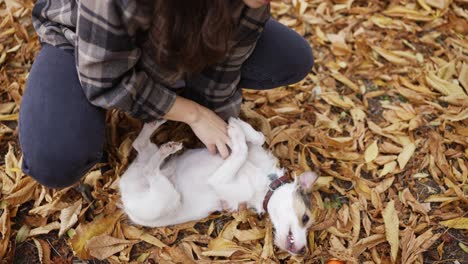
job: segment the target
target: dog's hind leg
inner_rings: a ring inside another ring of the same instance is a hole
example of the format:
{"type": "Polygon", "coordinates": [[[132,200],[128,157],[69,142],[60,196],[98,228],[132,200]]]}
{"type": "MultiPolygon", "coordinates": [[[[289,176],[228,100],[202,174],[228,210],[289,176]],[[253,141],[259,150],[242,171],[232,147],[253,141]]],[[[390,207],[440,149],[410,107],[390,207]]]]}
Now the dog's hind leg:
{"type": "Polygon", "coordinates": [[[233,119],[229,120],[228,133],[232,143],[231,150],[232,150],[230,155],[214,173],[208,178],[208,183],[214,187],[220,184],[227,183],[233,180],[236,175],[238,171],[245,162],[247,158],[248,154],[248,149],[244,133],[242,129],[237,122],[232,122],[233,119]]]}
{"type": "Polygon", "coordinates": [[[134,141],[132,145],[137,151],[138,153],[142,153],[145,148],[151,144],[152,144],[150,140],[152,133],[160,126],[165,123],[165,120],[158,120],[152,122],[146,123],[144,124],[142,129],[134,141]]]}

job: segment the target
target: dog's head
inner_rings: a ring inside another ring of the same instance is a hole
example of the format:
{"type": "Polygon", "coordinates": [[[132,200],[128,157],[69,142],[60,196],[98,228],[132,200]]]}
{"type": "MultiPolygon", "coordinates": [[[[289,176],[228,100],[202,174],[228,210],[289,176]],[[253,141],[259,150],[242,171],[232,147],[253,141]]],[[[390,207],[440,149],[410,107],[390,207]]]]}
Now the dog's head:
{"type": "Polygon", "coordinates": [[[307,242],[307,230],[313,223],[312,206],[310,200],[310,195],[312,187],[318,177],[316,173],[312,172],[305,172],[297,177],[295,181],[284,185],[275,190],[268,203],[267,207],[275,232],[274,239],[276,246],[293,254],[300,254],[305,253],[307,242]]]}

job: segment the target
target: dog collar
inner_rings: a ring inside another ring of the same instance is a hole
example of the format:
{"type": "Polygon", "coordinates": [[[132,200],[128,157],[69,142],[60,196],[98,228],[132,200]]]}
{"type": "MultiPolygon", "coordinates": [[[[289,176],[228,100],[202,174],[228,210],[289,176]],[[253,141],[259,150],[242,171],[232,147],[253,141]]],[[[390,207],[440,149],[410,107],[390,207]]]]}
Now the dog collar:
{"type": "Polygon", "coordinates": [[[291,179],[288,174],[286,174],[283,176],[279,178],[278,178],[276,174],[272,174],[267,176],[273,181],[269,184],[269,189],[267,193],[264,198],[263,203],[263,208],[267,213],[267,206],[269,201],[275,190],[284,185],[291,182],[291,179]]]}

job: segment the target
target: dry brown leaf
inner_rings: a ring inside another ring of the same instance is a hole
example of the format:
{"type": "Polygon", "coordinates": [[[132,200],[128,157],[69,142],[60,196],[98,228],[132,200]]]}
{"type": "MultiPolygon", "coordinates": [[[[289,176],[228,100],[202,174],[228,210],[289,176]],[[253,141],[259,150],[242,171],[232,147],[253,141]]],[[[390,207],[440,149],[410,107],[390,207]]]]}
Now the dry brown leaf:
{"type": "Polygon", "coordinates": [[[28,236],[31,237],[37,236],[40,235],[47,234],[52,231],[54,230],[58,230],[60,227],[60,223],[57,221],[56,221],[43,226],[37,228],[31,229],[28,236]]]}
{"type": "Polygon", "coordinates": [[[265,229],[253,228],[252,229],[246,230],[242,230],[236,229],[234,232],[234,236],[238,241],[242,242],[251,241],[255,241],[261,239],[265,237],[265,229]]]}
{"type": "Polygon", "coordinates": [[[236,252],[241,251],[245,251],[245,248],[238,246],[235,242],[225,239],[221,237],[219,237],[209,242],[208,246],[208,250],[203,252],[203,256],[210,256],[225,257],[229,257],[235,253],[236,252]]]}
{"type": "Polygon", "coordinates": [[[90,255],[98,259],[103,260],[121,251],[128,246],[134,242],[126,240],[113,237],[106,234],[95,236],[89,239],[86,243],[86,247],[90,255]]]}
{"type": "Polygon", "coordinates": [[[361,255],[367,248],[372,248],[381,243],[385,242],[385,235],[381,234],[376,234],[365,238],[364,238],[357,242],[352,248],[353,255],[357,257],[361,255]]]}
{"type": "Polygon", "coordinates": [[[74,252],[76,256],[82,259],[87,259],[91,257],[86,247],[87,242],[92,238],[97,236],[110,234],[113,230],[117,221],[118,221],[122,214],[122,211],[117,211],[109,215],[103,217],[86,224],[80,224],[76,230],[75,234],[71,240],[71,244],[74,252]]]}
{"type": "Polygon", "coordinates": [[[426,80],[429,85],[441,93],[445,95],[457,95],[465,97],[463,98],[468,98],[467,94],[464,91],[459,85],[453,83],[440,78],[438,76],[431,72],[426,75],[426,80]]]}
{"type": "Polygon", "coordinates": [[[124,225],[122,229],[123,229],[124,236],[128,239],[137,240],[142,240],[161,249],[165,247],[167,247],[168,246],[155,237],[141,230],[134,226],[126,225],[124,225]]]}
{"type": "Polygon", "coordinates": [[[395,203],[392,199],[387,205],[383,211],[382,214],[385,225],[385,235],[387,240],[390,245],[391,249],[391,257],[393,262],[396,262],[398,253],[399,243],[399,219],[397,211],[395,209],[395,203]]]}
{"type": "Polygon", "coordinates": [[[410,143],[406,145],[405,145],[402,152],[400,154],[397,159],[400,169],[404,169],[406,165],[413,155],[416,148],[415,144],[414,143],[410,143]]]}
{"type": "Polygon", "coordinates": [[[338,72],[332,72],[332,77],[341,82],[351,89],[355,92],[357,93],[361,93],[361,92],[358,86],[345,76],[338,72]]]}
{"type": "MultiPolygon", "coordinates": [[[[11,229],[10,212],[8,208],[2,208],[2,211],[0,219],[0,232],[2,236],[2,238],[9,238],[11,233],[11,229]]],[[[0,258],[3,258],[7,252],[8,247],[9,243],[9,239],[2,239],[0,243],[0,258]]]]}
{"type": "Polygon", "coordinates": [[[50,260],[51,255],[51,251],[50,246],[47,242],[41,239],[33,238],[34,244],[35,244],[38,251],[38,255],[40,263],[43,264],[50,264],[51,262],[51,258],[50,260]]]}
{"type": "Polygon", "coordinates": [[[371,143],[365,151],[364,156],[366,163],[372,162],[372,161],[376,159],[379,153],[379,150],[377,144],[377,140],[375,140],[372,144],[371,143]]]}
{"type": "Polygon", "coordinates": [[[433,234],[431,228],[419,236],[417,238],[414,234],[414,230],[410,228],[406,228],[402,233],[401,246],[402,244],[401,263],[415,263],[421,253],[427,250],[440,236],[440,234],[433,234]]]}
{"type": "Polygon", "coordinates": [[[397,53],[390,51],[384,49],[376,46],[373,46],[372,49],[378,53],[381,56],[390,62],[391,62],[397,65],[408,65],[410,64],[408,60],[407,59],[397,55],[397,53]]]}
{"type": "Polygon", "coordinates": [[[395,172],[393,173],[397,172],[395,170],[398,162],[392,161],[386,164],[385,164],[383,168],[379,174],[379,177],[382,177],[388,174],[388,173],[395,172]]]}
{"type": "Polygon", "coordinates": [[[352,100],[348,97],[344,95],[340,95],[337,93],[333,92],[329,92],[321,95],[321,98],[327,102],[328,104],[348,110],[355,107],[355,105],[352,100]]]}
{"type": "Polygon", "coordinates": [[[61,211],[60,216],[60,224],[59,237],[61,236],[72,227],[76,224],[78,220],[78,216],[81,210],[82,206],[82,200],[80,199],[77,201],[69,207],[66,208],[61,211]]]}

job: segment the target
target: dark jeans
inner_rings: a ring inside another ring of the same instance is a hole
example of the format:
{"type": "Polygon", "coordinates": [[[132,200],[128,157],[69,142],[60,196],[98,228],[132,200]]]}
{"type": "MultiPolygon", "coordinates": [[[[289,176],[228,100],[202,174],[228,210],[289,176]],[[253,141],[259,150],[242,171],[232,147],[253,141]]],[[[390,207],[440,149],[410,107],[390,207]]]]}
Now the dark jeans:
{"type": "MultiPolygon", "coordinates": [[[[23,172],[31,176],[43,185],[54,188],[70,186],[76,182],[94,165],[99,161],[102,155],[105,135],[105,110],[90,104],[82,91],[78,77],[73,54],[52,46],[44,44],[31,69],[22,102],[19,121],[19,138],[23,153],[23,172]]],[[[302,37],[295,32],[275,21],[270,20],[258,42],[255,50],[243,66],[240,87],[254,89],[268,89],[295,83],[304,78],[310,70],[313,64],[313,58],[310,46],[302,37]]]]}

